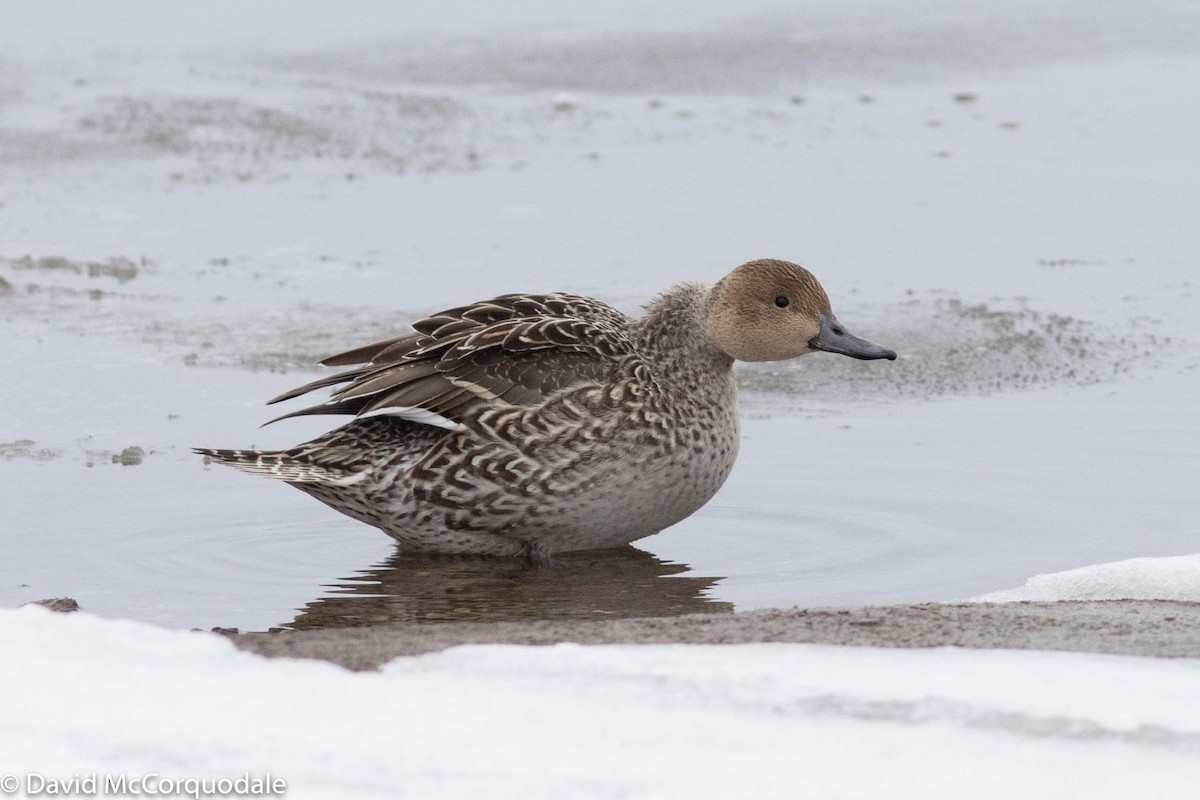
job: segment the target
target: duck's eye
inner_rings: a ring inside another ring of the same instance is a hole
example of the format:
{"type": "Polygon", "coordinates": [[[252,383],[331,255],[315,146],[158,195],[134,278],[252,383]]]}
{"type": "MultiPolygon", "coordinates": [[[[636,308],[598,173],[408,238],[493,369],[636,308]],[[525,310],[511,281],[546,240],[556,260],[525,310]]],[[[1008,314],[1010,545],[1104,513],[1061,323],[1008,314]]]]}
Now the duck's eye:
{"type": "Polygon", "coordinates": [[[788,306],[790,302],[788,298],[784,296],[777,296],[774,302],[777,307],[784,308],[788,306]]]}

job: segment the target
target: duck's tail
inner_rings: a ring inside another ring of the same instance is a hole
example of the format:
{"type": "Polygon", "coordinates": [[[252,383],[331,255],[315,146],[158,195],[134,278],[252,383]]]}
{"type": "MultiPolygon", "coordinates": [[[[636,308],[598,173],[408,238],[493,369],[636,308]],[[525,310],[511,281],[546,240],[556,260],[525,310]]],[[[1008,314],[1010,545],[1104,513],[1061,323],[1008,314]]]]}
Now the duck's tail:
{"type": "Polygon", "coordinates": [[[347,486],[358,482],[366,477],[366,471],[342,469],[332,465],[316,463],[306,457],[302,451],[268,451],[225,449],[193,448],[193,452],[205,457],[205,463],[215,462],[252,474],[298,484],[318,484],[330,486],[347,486]]]}

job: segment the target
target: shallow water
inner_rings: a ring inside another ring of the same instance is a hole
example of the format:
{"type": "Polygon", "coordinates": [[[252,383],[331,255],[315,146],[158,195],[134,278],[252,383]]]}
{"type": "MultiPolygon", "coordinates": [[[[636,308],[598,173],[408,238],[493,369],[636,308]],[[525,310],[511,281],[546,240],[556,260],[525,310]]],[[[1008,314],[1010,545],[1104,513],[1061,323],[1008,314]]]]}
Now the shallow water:
{"type": "MultiPolygon", "coordinates": [[[[430,17],[429,45],[394,59],[412,32],[379,33],[368,48],[344,25],[214,49],[203,25],[188,35],[148,5],[138,47],[124,30],[63,28],[53,50],[20,19],[0,23],[0,309],[6,382],[0,390],[0,604],[71,595],[87,610],[177,626],[310,627],[394,620],[661,615],[738,608],[947,600],[1018,584],[1031,574],[1135,556],[1192,553],[1200,543],[1200,422],[1200,315],[1196,314],[1198,152],[1192,139],[1200,64],[1186,14],[1172,27],[1106,22],[1123,33],[1056,51],[1053,36],[1093,23],[1083,5],[1045,30],[997,11],[958,17],[931,3],[929,42],[893,37],[903,21],[884,13],[871,35],[849,37],[838,4],[802,20],[769,6],[721,28],[684,27],[666,14],[632,37],[615,13],[574,28],[530,2],[521,31],[487,32],[466,21],[430,17]],[[399,557],[387,538],[283,486],[201,464],[189,446],[288,446],[322,431],[322,420],[294,420],[264,429],[263,400],[314,376],[318,358],[388,334],[426,312],[507,291],[568,289],[597,295],[629,311],[677,280],[714,280],[743,260],[769,255],[805,262],[824,281],[843,324],[902,353],[893,365],[814,356],[791,364],[739,366],[746,436],[734,475],[712,503],[678,526],[620,553],[559,559],[547,567],[399,557]],[[818,46],[793,58],[761,60],[797,24],[818,46]],[[628,70],[657,48],[687,56],[628,70]],[[955,24],[987,43],[972,50],[947,33],[955,24]],[[700,63],[721,79],[688,83],[700,63]],[[118,463],[131,447],[146,451],[139,463],[118,463]],[[624,35],[618,60],[602,42],[624,35]],[[843,58],[853,48],[883,60],[843,58]]],[[[247,37],[273,30],[266,20],[243,20],[247,37]]]]}

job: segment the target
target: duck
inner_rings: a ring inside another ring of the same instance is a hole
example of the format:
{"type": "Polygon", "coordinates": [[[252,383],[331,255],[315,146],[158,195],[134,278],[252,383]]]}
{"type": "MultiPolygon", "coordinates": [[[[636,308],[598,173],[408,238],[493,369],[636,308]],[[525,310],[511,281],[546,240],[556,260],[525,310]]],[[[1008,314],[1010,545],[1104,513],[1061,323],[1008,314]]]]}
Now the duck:
{"type": "Polygon", "coordinates": [[[662,292],[635,318],[591,297],[571,293],[509,294],[446,310],[416,321],[404,333],[326,358],[321,365],[347,368],[281,394],[267,404],[279,403],[334,386],[327,400],[271,420],[308,415],[349,415],[351,421],[306,443],[282,451],[194,448],[206,460],[288,483],[342,513],[385,531],[406,551],[540,559],[557,553],[618,548],[666,529],[700,509],[724,483],[736,460],[740,435],[734,362],[784,361],[820,351],[864,360],[897,359],[894,351],[849,333],[834,315],[827,294],[811,271],[788,261],[761,258],[741,265],[714,284],[687,282],[662,292]]]}

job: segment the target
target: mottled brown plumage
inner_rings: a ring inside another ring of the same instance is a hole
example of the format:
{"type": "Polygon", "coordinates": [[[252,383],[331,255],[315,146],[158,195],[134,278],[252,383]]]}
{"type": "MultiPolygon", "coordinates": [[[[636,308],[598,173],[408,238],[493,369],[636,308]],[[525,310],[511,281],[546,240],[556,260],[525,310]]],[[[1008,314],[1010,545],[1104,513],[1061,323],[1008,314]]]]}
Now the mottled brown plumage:
{"type": "Polygon", "coordinates": [[[734,360],[780,360],[821,349],[862,358],[895,358],[895,353],[847,334],[833,316],[827,296],[810,272],[788,262],[764,260],[742,265],[715,286],[684,284],[661,294],[637,320],[593,299],[573,294],[509,295],[445,311],[414,323],[413,331],[325,359],[324,365],[353,367],[278,396],[272,404],[334,385],[329,401],[288,414],[351,414],[356,420],[304,445],[282,452],[197,450],[208,457],[252,473],[283,479],[348,515],[380,527],[407,547],[423,550],[507,555],[593,549],[621,545],[654,533],[693,513],[717,491],[732,467],[738,447],[737,403],[731,368],[734,360]]]}

